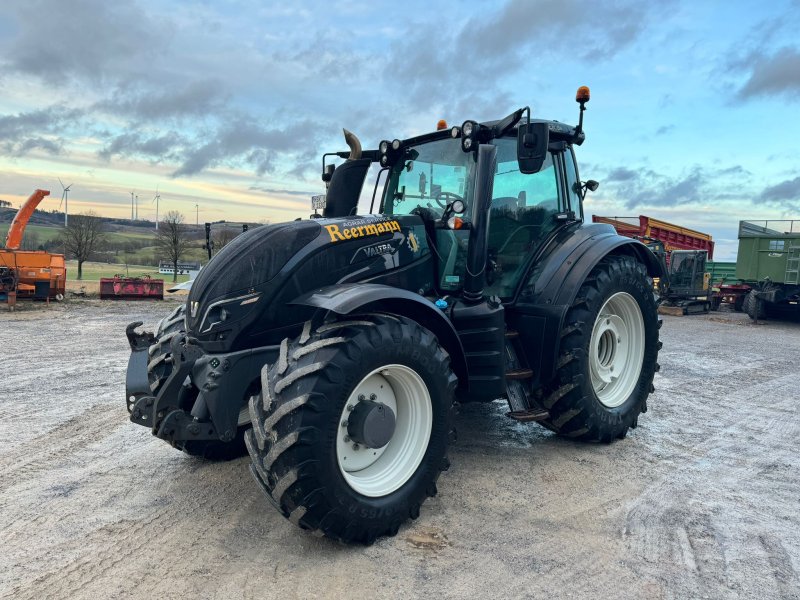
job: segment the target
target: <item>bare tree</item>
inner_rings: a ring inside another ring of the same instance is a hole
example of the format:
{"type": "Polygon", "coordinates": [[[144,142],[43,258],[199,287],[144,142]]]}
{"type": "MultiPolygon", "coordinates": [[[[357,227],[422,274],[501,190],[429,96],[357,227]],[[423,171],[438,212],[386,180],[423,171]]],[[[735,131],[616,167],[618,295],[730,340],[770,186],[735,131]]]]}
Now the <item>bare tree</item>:
{"type": "Polygon", "coordinates": [[[67,227],[62,228],[61,241],[65,248],[66,253],[75,257],[78,262],[78,269],[77,280],[82,279],[82,265],[95,252],[100,249],[105,237],[105,224],[94,211],[88,213],[71,216],[67,227]]]}
{"type": "Polygon", "coordinates": [[[25,231],[21,245],[21,250],[38,250],[40,246],[39,235],[34,231],[29,229],[25,231]]]}
{"type": "Polygon", "coordinates": [[[217,252],[236,237],[239,233],[233,228],[231,228],[226,225],[218,226],[213,236],[213,247],[217,252]]]}
{"type": "Polygon", "coordinates": [[[156,236],[156,245],[160,252],[167,257],[173,266],[173,281],[177,281],[178,263],[181,259],[190,245],[188,232],[184,223],[184,217],[179,211],[169,211],[160,224],[156,236]]]}

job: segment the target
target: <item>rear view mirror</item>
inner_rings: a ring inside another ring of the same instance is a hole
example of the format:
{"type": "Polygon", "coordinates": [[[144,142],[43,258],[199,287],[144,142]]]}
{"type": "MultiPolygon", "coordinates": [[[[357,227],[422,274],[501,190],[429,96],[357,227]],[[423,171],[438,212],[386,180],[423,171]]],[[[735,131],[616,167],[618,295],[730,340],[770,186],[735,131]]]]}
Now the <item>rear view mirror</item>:
{"type": "Polygon", "coordinates": [[[521,172],[525,174],[532,174],[540,171],[545,161],[547,155],[549,140],[549,131],[547,123],[536,123],[524,123],[519,125],[518,130],[518,146],[517,150],[519,167],[521,172]]]}

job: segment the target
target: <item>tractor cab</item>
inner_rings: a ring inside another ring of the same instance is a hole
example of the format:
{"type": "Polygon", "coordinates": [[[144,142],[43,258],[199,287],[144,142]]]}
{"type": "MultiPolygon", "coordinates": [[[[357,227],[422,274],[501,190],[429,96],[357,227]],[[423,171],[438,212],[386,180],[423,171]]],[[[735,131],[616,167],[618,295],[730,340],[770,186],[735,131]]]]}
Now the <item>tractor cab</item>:
{"type": "MultiPolygon", "coordinates": [[[[512,297],[533,255],[561,227],[568,226],[582,219],[581,195],[571,145],[561,141],[549,145],[541,165],[533,174],[521,171],[518,155],[518,137],[515,129],[489,140],[496,158],[491,184],[492,192],[488,207],[486,291],[503,298],[512,297]]],[[[482,219],[479,210],[485,210],[476,200],[477,151],[464,151],[460,138],[462,128],[455,127],[436,139],[425,141],[408,140],[403,143],[407,149],[404,157],[389,168],[379,211],[386,215],[420,215],[429,227],[436,252],[438,290],[443,293],[458,293],[464,285],[470,230],[482,219]]],[[[561,128],[561,124],[540,121],[546,127],[561,128]]],[[[479,125],[490,129],[492,124],[479,125]]]]}
{"type": "MultiPolygon", "coordinates": [[[[381,167],[373,193],[371,209],[387,217],[398,218],[413,216],[421,218],[425,225],[426,236],[435,258],[435,293],[460,295],[469,279],[470,238],[483,247],[473,249],[475,266],[482,274],[484,293],[506,299],[514,297],[531,265],[558,231],[583,221],[582,199],[586,189],[596,189],[596,182],[580,183],[573,146],[583,144],[582,113],[589,98],[588,88],[580,88],[578,98],[581,108],[581,123],[575,128],[555,121],[531,120],[528,108],[519,109],[503,120],[480,123],[469,120],[451,129],[441,120],[437,131],[403,140],[381,141],[377,150],[363,151],[357,146],[358,157],[340,151],[337,156],[348,156],[349,160],[338,168],[323,164],[323,179],[329,184],[328,197],[335,197],[336,206],[323,214],[327,217],[353,215],[369,165],[377,161],[381,167]],[[490,165],[483,180],[479,182],[479,148],[482,144],[490,165]]],[[[346,131],[346,138],[353,148],[353,135],[346,131]]],[[[468,288],[467,293],[477,297],[478,290],[468,288]]]]}

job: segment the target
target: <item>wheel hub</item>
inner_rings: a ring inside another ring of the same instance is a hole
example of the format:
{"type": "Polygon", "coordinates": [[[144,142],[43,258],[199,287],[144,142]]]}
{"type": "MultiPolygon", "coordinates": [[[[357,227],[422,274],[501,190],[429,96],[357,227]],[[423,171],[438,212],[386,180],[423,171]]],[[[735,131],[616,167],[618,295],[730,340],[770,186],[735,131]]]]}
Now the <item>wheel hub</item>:
{"type": "Polygon", "coordinates": [[[634,390],[642,369],[645,345],[645,334],[643,317],[637,302],[631,295],[625,292],[618,292],[610,297],[602,306],[593,326],[589,347],[589,367],[593,389],[599,401],[608,408],[614,408],[623,404],[634,390]]]}
{"type": "Polygon", "coordinates": [[[353,442],[360,444],[370,449],[382,448],[391,440],[395,429],[395,413],[390,407],[383,403],[370,399],[366,399],[359,402],[353,410],[348,420],[347,432],[353,442]]]}
{"type": "Polygon", "coordinates": [[[593,337],[596,341],[592,364],[596,377],[607,384],[611,383],[623,373],[627,362],[627,349],[629,334],[627,326],[619,316],[606,314],[598,317],[593,337]]]}
{"type": "Polygon", "coordinates": [[[403,485],[415,473],[427,450],[433,423],[432,403],[427,387],[419,374],[405,365],[388,364],[370,372],[356,385],[344,405],[337,428],[336,441],[336,457],[342,475],[353,490],[365,496],[378,497],[388,495],[403,485]]]}

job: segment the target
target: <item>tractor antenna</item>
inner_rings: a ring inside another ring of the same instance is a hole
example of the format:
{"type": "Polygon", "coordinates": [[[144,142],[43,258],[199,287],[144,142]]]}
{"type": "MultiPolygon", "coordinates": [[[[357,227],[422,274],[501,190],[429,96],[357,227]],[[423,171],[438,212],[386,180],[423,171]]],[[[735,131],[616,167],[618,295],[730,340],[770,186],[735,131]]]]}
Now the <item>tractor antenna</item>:
{"type": "Polygon", "coordinates": [[[135,218],[134,214],[135,198],[135,190],[130,191],[131,197],[131,220],[133,221],[135,218]]]}

